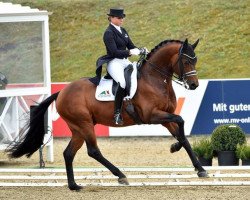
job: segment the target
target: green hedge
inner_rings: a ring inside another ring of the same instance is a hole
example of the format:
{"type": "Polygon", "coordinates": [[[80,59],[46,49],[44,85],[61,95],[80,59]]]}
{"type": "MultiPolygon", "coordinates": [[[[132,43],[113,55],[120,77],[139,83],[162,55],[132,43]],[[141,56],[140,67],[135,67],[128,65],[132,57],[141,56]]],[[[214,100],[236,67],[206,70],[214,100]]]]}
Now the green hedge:
{"type": "Polygon", "coordinates": [[[211,143],[214,150],[214,151],[218,152],[219,151],[235,151],[238,143],[240,146],[246,142],[246,138],[245,134],[241,128],[239,126],[235,125],[219,125],[213,132],[211,138],[211,143]]]}

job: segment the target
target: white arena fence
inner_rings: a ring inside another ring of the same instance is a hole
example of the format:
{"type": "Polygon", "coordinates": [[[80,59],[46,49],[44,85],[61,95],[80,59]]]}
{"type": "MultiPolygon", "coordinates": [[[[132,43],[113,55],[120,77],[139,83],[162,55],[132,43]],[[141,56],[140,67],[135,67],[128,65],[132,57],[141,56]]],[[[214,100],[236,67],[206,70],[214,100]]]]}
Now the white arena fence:
{"type": "MultiPolygon", "coordinates": [[[[131,183],[127,186],[250,186],[250,166],[213,166],[211,167],[205,167],[209,174],[209,178],[197,178],[197,172],[192,168],[167,168],[157,167],[151,168],[147,167],[133,168],[119,168],[127,175],[128,181],[131,183]]],[[[66,170],[62,168],[26,169],[28,168],[2,168],[0,171],[0,187],[16,187],[58,187],[67,186],[66,170]]],[[[119,184],[117,181],[117,177],[112,175],[106,168],[75,168],[75,178],[78,184],[85,186],[125,186],[119,184]]]]}

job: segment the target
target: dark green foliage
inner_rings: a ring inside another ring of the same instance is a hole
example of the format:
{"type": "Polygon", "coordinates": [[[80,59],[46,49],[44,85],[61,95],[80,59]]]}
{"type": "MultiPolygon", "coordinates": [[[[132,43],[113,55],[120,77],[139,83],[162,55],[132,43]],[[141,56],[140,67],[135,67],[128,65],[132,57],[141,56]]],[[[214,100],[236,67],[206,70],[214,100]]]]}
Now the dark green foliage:
{"type": "Polygon", "coordinates": [[[205,137],[199,140],[196,140],[193,144],[192,148],[197,157],[204,157],[205,159],[209,159],[213,157],[213,149],[211,144],[211,140],[209,138],[205,138],[205,137]]]}
{"type": "Polygon", "coordinates": [[[244,145],[237,145],[236,151],[236,155],[239,159],[244,160],[250,159],[250,146],[246,144],[242,144],[244,145]]]}
{"type": "Polygon", "coordinates": [[[219,151],[235,151],[238,143],[239,144],[241,145],[244,144],[246,142],[246,138],[245,134],[241,128],[239,126],[235,125],[219,125],[213,132],[211,138],[211,143],[214,151],[218,152],[219,151]]]}

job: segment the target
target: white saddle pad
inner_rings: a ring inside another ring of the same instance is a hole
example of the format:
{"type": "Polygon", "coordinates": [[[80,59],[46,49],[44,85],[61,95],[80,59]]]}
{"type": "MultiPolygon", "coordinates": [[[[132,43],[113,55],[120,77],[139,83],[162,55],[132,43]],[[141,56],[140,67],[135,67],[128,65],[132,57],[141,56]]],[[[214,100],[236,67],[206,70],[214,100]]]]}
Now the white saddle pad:
{"type": "MultiPolygon", "coordinates": [[[[98,86],[97,85],[95,96],[97,100],[102,101],[114,101],[115,97],[112,93],[112,89],[113,79],[106,79],[103,77],[102,77],[98,86]]],[[[133,63],[133,71],[131,75],[131,81],[130,96],[124,97],[131,99],[135,94],[137,87],[137,72],[136,63],[133,63]]]]}

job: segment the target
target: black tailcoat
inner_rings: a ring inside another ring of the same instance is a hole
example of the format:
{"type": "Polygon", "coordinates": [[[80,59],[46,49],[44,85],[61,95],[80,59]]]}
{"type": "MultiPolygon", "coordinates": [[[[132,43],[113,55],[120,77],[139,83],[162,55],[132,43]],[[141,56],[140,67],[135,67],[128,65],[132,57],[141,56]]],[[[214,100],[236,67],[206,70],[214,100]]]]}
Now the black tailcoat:
{"type": "Polygon", "coordinates": [[[121,34],[114,26],[110,24],[107,28],[104,34],[103,39],[104,43],[106,47],[107,54],[103,56],[99,57],[96,63],[96,77],[90,78],[90,81],[96,85],[98,85],[101,77],[102,69],[102,65],[110,61],[115,58],[117,58],[121,59],[129,57],[129,50],[135,48],[137,48],[136,47],[131,40],[127,32],[124,28],[120,27],[122,32],[121,34]]]}

